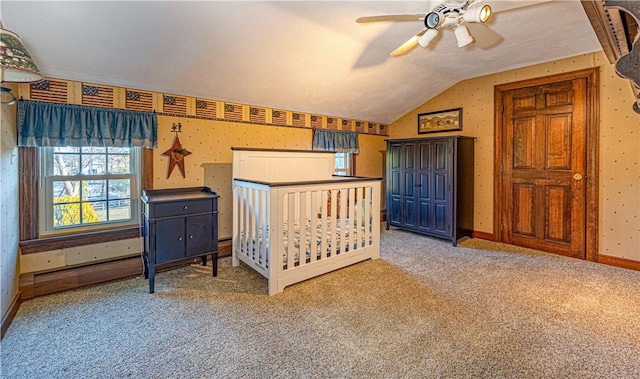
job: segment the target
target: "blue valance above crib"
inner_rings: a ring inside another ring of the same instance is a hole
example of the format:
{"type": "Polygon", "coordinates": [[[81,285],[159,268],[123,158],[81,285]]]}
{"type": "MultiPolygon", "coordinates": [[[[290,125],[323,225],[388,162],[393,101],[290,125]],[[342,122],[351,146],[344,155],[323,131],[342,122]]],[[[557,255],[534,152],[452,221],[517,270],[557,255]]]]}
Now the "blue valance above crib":
{"type": "Polygon", "coordinates": [[[64,104],[30,101],[19,101],[18,109],[19,115],[19,146],[87,146],[110,147],[136,147],[157,148],[157,136],[158,122],[156,113],[127,110],[121,110],[64,104]]]}
{"type": "Polygon", "coordinates": [[[334,151],[340,153],[351,153],[358,154],[359,152],[358,134],[355,132],[340,131],[316,129],[314,131],[313,142],[312,146],[313,150],[328,151],[334,151]]]}

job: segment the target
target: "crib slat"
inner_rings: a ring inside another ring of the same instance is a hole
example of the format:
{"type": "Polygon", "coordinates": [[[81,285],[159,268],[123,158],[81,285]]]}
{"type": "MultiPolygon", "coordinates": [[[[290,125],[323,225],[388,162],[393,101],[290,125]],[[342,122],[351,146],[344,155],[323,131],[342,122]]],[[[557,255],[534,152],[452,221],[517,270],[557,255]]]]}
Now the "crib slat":
{"type": "Polygon", "coordinates": [[[310,234],[311,232],[310,239],[309,247],[310,255],[310,262],[313,262],[317,260],[317,250],[318,226],[317,222],[318,218],[316,214],[317,212],[317,200],[320,195],[320,191],[310,191],[310,234]]]}
{"type": "Polygon", "coordinates": [[[348,243],[346,233],[346,219],[347,209],[348,189],[341,189],[340,192],[341,193],[340,200],[340,216],[339,214],[340,220],[340,247],[339,249],[340,253],[345,253],[347,244],[348,243]]]}
{"type": "Polygon", "coordinates": [[[251,256],[252,260],[256,261],[256,257],[254,247],[255,238],[254,221],[253,214],[254,216],[254,194],[255,190],[253,188],[249,188],[247,196],[248,200],[248,212],[247,216],[248,222],[248,252],[251,256]]]}
{"type": "Polygon", "coordinates": [[[287,257],[287,269],[291,269],[295,267],[295,255],[296,257],[295,241],[296,237],[295,232],[295,219],[294,221],[295,213],[295,196],[290,193],[287,196],[288,203],[287,232],[287,247],[286,251],[287,257]]]}
{"type": "Polygon", "coordinates": [[[253,214],[254,220],[254,244],[253,248],[255,257],[254,260],[259,263],[262,263],[262,257],[260,254],[260,248],[262,236],[260,232],[260,206],[261,208],[260,199],[260,189],[255,189],[253,193],[254,197],[254,210],[253,214]]]}
{"type": "Polygon", "coordinates": [[[364,208],[365,214],[364,218],[365,222],[364,231],[364,242],[365,246],[371,245],[371,229],[373,226],[373,217],[372,213],[371,215],[372,187],[366,187],[365,192],[365,197],[364,208]]]}
{"type": "Polygon", "coordinates": [[[346,227],[349,229],[348,238],[345,234],[345,239],[348,239],[347,244],[347,249],[351,252],[354,248],[354,238],[357,231],[357,220],[355,216],[355,208],[357,205],[355,194],[356,193],[355,188],[348,188],[348,197],[347,202],[348,206],[347,208],[348,218],[347,218],[349,225],[346,227]]]}
{"type": "Polygon", "coordinates": [[[299,216],[297,220],[300,226],[299,247],[299,266],[306,264],[307,255],[310,251],[309,246],[310,241],[309,226],[308,222],[309,218],[308,213],[308,191],[301,191],[299,194],[300,197],[299,216]]]}
{"type": "Polygon", "coordinates": [[[354,241],[355,249],[358,249],[362,247],[361,243],[362,235],[362,221],[363,217],[362,213],[363,197],[363,188],[358,186],[355,190],[355,201],[354,216],[355,220],[352,224],[353,229],[352,230],[354,237],[354,241]]]}
{"type": "Polygon", "coordinates": [[[320,259],[327,259],[328,241],[328,224],[329,220],[327,203],[328,199],[328,191],[321,190],[321,234],[320,259]]]}
{"type": "Polygon", "coordinates": [[[331,214],[330,218],[331,226],[331,231],[330,235],[331,239],[331,243],[330,254],[327,255],[335,256],[339,250],[337,234],[338,224],[337,205],[338,201],[337,196],[338,198],[338,190],[330,190],[332,199],[331,206],[331,214]]]}
{"type": "Polygon", "coordinates": [[[267,248],[269,240],[269,235],[267,231],[267,216],[268,212],[267,195],[266,191],[261,191],[262,206],[260,214],[261,218],[261,225],[262,237],[260,243],[260,255],[262,259],[261,263],[263,264],[265,268],[268,268],[268,259],[267,248]]]}
{"type": "Polygon", "coordinates": [[[241,202],[242,200],[241,208],[242,206],[241,213],[241,229],[243,234],[242,243],[242,250],[244,255],[248,256],[248,248],[247,244],[248,240],[247,229],[247,213],[248,215],[246,194],[248,189],[244,186],[241,190],[241,202]]]}

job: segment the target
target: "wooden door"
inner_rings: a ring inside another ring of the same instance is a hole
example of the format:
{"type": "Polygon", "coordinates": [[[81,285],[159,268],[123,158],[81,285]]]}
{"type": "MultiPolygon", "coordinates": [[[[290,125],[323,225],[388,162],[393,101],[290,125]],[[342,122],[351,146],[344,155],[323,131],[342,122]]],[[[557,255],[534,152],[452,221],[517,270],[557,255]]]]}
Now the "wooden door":
{"type": "Polygon", "coordinates": [[[586,156],[587,82],[585,78],[575,79],[506,91],[502,98],[502,155],[501,160],[502,191],[500,223],[502,242],[584,259],[586,220],[585,206],[587,163],[586,156]]]}

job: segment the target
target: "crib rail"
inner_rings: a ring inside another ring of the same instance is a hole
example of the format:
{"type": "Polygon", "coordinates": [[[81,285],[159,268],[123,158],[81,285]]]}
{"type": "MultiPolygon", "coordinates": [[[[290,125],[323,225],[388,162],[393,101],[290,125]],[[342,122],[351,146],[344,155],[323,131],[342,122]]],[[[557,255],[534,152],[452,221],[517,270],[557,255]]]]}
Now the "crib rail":
{"type": "Polygon", "coordinates": [[[233,264],[237,265],[240,259],[268,278],[272,278],[292,270],[312,270],[314,266],[333,258],[356,254],[361,250],[372,247],[379,252],[380,180],[358,181],[336,181],[331,183],[274,185],[235,179],[233,190],[233,264]]]}

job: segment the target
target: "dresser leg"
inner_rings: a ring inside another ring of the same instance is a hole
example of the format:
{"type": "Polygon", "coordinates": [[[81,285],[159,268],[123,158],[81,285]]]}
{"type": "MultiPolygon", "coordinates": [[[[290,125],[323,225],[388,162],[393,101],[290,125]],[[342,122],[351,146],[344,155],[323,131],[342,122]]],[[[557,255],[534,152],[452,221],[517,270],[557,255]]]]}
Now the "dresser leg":
{"type": "Polygon", "coordinates": [[[214,252],[213,254],[212,252],[212,264],[213,268],[212,269],[212,273],[213,277],[215,277],[217,276],[218,264],[218,252],[214,252]]]}
{"type": "Polygon", "coordinates": [[[155,275],[155,266],[150,266],[149,269],[149,294],[154,293],[155,275]]]}
{"type": "Polygon", "coordinates": [[[204,255],[201,257],[202,261],[202,266],[206,266],[207,264],[207,257],[208,256],[204,255]]]}
{"type": "Polygon", "coordinates": [[[147,279],[149,278],[149,268],[148,270],[149,263],[148,258],[146,254],[143,254],[143,270],[144,278],[147,279]]]}

